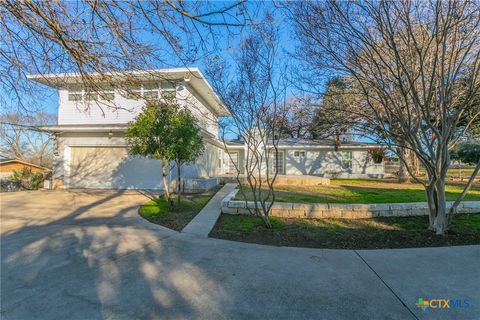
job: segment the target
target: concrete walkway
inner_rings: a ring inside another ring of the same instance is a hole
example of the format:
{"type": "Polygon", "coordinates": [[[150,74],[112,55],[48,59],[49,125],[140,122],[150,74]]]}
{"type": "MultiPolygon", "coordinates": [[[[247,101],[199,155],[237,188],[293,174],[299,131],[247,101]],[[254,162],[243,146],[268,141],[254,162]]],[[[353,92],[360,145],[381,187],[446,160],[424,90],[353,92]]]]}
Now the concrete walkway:
{"type": "Polygon", "coordinates": [[[263,246],[195,236],[170,230],[147,222],[137,215],[138,206],[147,200],[143,195],[120,191],[49,191],[0,194],[1,242],[1,319],[244,319],[478,319],[480,312],[480,246],[389,250],[332,250],[263,246]],[[419,298],[460,299],[469,301],[469,308],[432,309],[421,310],[415,306],[419,298]]]}
{"type": "Polygon", "coordinates": [[[219,217],[221,213],[221,203],[224,198],[237,187],[237,183],[227,183],[218,191],[201,211],[197,215],[182,231],[184,233],[198,236],[203,237],[208,237],[208,235],[214,226],[219,217]]]}

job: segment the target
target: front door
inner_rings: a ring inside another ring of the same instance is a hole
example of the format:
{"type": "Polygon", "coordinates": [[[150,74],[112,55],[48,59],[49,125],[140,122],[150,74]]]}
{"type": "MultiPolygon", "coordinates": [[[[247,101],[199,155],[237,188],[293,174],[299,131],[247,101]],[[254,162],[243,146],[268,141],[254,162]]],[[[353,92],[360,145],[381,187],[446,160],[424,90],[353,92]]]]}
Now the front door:
{"type": "Polygon", "coordinates": [[[276,170],[277,174],[284,175],[285,173],[285,156],[284,151],[278,151],[277,154],[276,158],[274,152],[274,169],[276,170]]]}
{"type": "Polygon", "coordinates": [[[238,152],[230,152],[229,157],[230,157],[228,173],[232,174],[236,174],[237,173],[238,163],[238,152]]]}

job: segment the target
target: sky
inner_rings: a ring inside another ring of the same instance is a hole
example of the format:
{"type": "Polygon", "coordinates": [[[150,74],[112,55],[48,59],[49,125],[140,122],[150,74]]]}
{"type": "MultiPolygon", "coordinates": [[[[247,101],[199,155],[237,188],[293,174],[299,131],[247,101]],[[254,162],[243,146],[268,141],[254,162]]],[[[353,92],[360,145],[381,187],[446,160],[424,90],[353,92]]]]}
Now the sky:
{"type": "MultiPolygon", "coordinates": [[[[162,53],[163,61],[155,60],[149,68],[179,67],[190,66],[197,66],[204,72],[206,59],[205,52],[210,57],[217,55],[228,64],[232,66],[236,48],[243,36],[248,30],[235,27],[228,29],[223,27],[213,28],[217,36],[214,41],[207,41],[206,50],[199,52],[195,55],[197,60],[193,62],[182,63],[171,51],[170,55],[162,53]]],[[[289,25],[285,20],[283,11],[275,8],[272,3],[254,3],[248,6],[248,11],[251,16],[254,23],[257,23],[263,20],[265,11],[273,12],[274,18],[274,22],[279,28],[279,53],[277,59],[280,61],[291,61],[289,54],[294,51],[295,46],[289,25]]],[[[56,90],[46,86],[38,84],[32,84],[35,90],[31,92],[30,97],[30,105],[36,105],[35,109],[54,114],[58,112],[58,95],[56,90]]],[[[148,31],[138,35],[140,41],[146,43],[151,43],[158,47],[164,49],[168,53],[168,47],[160,38],[157,34],[148,31]]],[[[199,34],[184,34],[182,40],[185,42],[199,40],[199,34]]],[[[15,105],[7,106],[3,108],[2,113],[14,110],[15,105]]],[[[0,95],[7,96],[13,94],[10,92],[5,92],[5,88],[0,87],[0,95]]],[[[224,6],[231,3],[215,2],[216,6],[224,6]]],[[[205,29],[200,29],[200,37],[207,33],[205,29]]],[[[20,81],[28,81],[23,78],[20,81]]],[[[25,95],[29,95],[28,91],[25,95]]]]}

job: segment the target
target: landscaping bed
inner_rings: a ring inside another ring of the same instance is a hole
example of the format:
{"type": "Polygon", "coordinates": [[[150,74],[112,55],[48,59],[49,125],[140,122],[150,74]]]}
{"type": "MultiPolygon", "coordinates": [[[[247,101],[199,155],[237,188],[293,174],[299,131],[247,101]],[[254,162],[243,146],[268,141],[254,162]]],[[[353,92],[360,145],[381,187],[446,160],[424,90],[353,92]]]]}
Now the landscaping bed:
{"type": "Polygon", "coordinates": [[[152,200],[139,208],[139,214],[144,218],[151,222],[177,231],[181,231],[201,210],[219,189],[218,187],[207,192],[184,194],[182,196],[180,205],[177,204],[177,199],[174,197],[175,206],[171,206],[165,201],[164,197],[152,200]]]}
{"type": "Polygon", "coordinates": [[[264,227],[260,218],[247,215],[236,215],[222,214],[217,223],[210,234],[211,237],[253,243],[281,246],[346,249],[369,249],[392,248],[429,247],[480,244],[480,214],[458,215],[453,219],[446,235],[438,236],[428,229],[428,216],[361,219],[299,219],[271,218],[273,228],[268,230],[264,227]]]}
{"type": "MultiPolygon", "coordinates": [[[[331,179],[331,186],[313,186],[291,185],[275,186],[276,197],[275,202],[310,203],[353,203],[357,204],[382,203],[393,203],[422,202],[426,201],[425,191],[422,185],[418,184],[402,184],[394,182],[394,180],[377,180],[373,179],[365,180],[359,179],[353,180],[331,179]]],[[[448,184],[446,188],[446,196],[448,201],[453,201],[463,191],[463,185],[456,183],[454,184],[448,184]]],[[[475,183],[465,197],[464,201],[480,201],[480,185],[475,183]]],[[[247,186],[245,189],[247,200],[254,200],[247,186]]],[[[243,194],[239,192],[236,196],[236,200],[244,200],[243,194]]]]}

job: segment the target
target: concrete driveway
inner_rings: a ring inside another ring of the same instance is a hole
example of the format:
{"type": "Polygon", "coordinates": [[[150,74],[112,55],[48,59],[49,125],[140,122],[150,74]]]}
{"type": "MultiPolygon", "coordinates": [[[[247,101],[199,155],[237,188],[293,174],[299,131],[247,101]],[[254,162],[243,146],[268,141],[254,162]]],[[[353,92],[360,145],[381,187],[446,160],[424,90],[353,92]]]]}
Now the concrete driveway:
{"type": "Polygon", "coordinates": [[[274,319],[478,319],[480,314],[480,246],[446,248],[361,251],[274,247],[198,238],[175,232],[146,222],[137,215],[137,206],[147,200],[145,196],[134,192],[94,191],[42,191],[0,195],[1,205],[1,319],[151,319],[162,318],[249,319],[253,318],[274,319]],[[414,306],[419,298],[469,299],[469,308],[431,309],[423,311],[414,306]]]}

